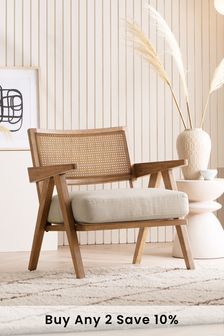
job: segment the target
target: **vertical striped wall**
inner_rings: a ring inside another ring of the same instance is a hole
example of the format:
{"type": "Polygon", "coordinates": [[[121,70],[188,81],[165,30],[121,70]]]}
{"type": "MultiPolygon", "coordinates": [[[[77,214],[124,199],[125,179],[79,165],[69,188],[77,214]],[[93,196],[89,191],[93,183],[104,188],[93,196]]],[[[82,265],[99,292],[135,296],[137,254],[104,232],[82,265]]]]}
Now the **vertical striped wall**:
{"type": "MultiPolygon", "coordinates": [[[[182,128],[178,115],[168,90],[154,72],[125,42],[125,31],[121,19],[128,17],[135,20],[154,43],[170,76],[178,99],[184,108],[183,93],[177,70],[166,50],[163,40],[157,37],[155,26],[150,24],[143,0],[0,0],[1,17],[0,24],[0,66],[40,66],[40,127],[57,129],[88,128],[127,125],[133,160],[137,162],[161,160],[176,158],[175,141],[182,128]]],[[[180,44],[187,72],[191,106],[194,123],[198,125],[214,68],[224,55],[224,17],[215,12],[212,0],[152,0],[148,1],[163,15],[175,34],[180,44]]],[[[210,133],[212,141],[211,167],[224,166],[224,93],[221,89],[211,100],[206,120],[206,130],[210,133]]],[[[81,243],[135,242],[136,234],[135,230],[122,230],[112,232],[82,233],[81,243]]],[[[150,241],[172,241],[172,229],[151,229],[150,241]]],[[[108,185],[103,188],[125,187],[124,182],[117,185],[108,185]]],[[[90,188],[101,189],[102,185],[90,188]]]]}

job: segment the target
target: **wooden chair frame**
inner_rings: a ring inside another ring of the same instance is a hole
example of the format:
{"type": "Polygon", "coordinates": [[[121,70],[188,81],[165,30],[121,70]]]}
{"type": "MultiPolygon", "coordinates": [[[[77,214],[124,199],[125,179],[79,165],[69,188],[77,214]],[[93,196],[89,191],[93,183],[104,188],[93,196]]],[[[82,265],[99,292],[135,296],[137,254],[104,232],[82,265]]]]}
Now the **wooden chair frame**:
{"type": "MultiPolygon", "coordinates": [[[[45,232],[54,231],[65,231],[67,235],[70,250],[74,268],[77,278],[81,278],[85,277],[82,259],[79,246],[77,232],[80,231],[106,230],[128,228],[139,228],[139,232],[133,259],[134,264],[140,264],[144,245],[149,227],[169,226],[174,225],[176,229],[187,270],[188,269],[194,269],[194,264],[189,243],[186,225],[186,219],[182,218],[178,218],[166,220],[153,220],[96,224],[77,223],[73,216],[68,190],[68,179],[66,179],[66,173],[76,168],[76,163],[45,166],[40,166],[38,154],[38,150],[35,136],[38,131],[55,133],[52,131],[47,131],[31,129],[28,132],[32,156],[34,167],[28,168],[30,182],[36,182],[39,199],[39,206],[36,225],[28,269],[31,271],[37,268],[43,237],[45,232]],[[51,202],[54,186],[56,186],[64,222],[63,224],[57,224],[49,223],[47,219],[51,202]]],[[[177,190],[176,183],[173,174],[173,168],[180,167],[187,164],[185,160],[173,160],[171,161],[140,163],[136,163],[132,165],[128,176],[112,176],[98,178],[90,177],[83,180],[75,179],[74,184],[86,184],[108,182],[124,180],[129,180],[130,186],[133,187],[133,181],[140,177],[149,175],[149,188],[159,187],[162,178],[166,189],[177,190]]],[[[122,128],[111,128],[107,129],[89,130],[89,132],[126,131],[122,128]]],[[[64,131],[63,133],[68,132],[72,133],[72,131],[64,131]]]]}

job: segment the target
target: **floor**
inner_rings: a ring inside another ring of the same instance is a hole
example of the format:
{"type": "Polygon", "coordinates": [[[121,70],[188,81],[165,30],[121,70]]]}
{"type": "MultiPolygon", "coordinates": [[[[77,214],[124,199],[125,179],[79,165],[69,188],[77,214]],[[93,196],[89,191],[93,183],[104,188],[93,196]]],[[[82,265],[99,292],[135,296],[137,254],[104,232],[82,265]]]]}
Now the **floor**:
{"type": "MultiPolygon", "coordinates": [[[[132,244],[120,245],[96,245],[82,246],[81,250],[85,267],[92,266],[115,265],[127,263],[131,263],[134,250],[134,245],[132,244]]],[[[203,325],[201,326],[181,326],[158,329],[150,329],[150,336],[168,335],[177,336],[193,335],[214,336],[224,335],[224,325],[203,325]]],[[[68,247],[61,247],[56,251],[45,251],[41,253],[38,269],[45,271],[51,269],[55,269],[59,270],[66,262],[70,268],[71,264],[68,247]]],[[[172,245],[167,243],[165,244],[147,244],[145,248],[142,263],[150,264],[154,266],[160,265],[162,263],[170,263],[172,252],[172,245]]],[[[28,252],[12,252],[8,253],[0,253],[0,272],[14,272],[23,271],[27,269],[29,254],[28,252]]],[[[68,335],[83,336],[96,335],[109,335],[137,335],[141,336],[149,334],[149,331],[143,330],[131,330],[123,331],[102,331],[78,333],[69,333],[68,335]]],[[[223,264],[223,259],[218,260],[223,264]]],[[[63,335],[57,333],[57,336],[63,335]]],[[[206,260],[202,261],[206,263],[206,260]]]]}
{"type": "MultiPolygon", "coordinates": [[[[134,252],[135,246],[134,244],[115,244],[111,245],[87,245],[81,246],[81,252],[85,268],[97,266],[108,266],[106,265],[114,266],[131,263],[134,252]]],[[[151,243],[145,245],[142,260],[142,265],[146,265],[159,266],[164,263],[168,265],[170,261],[173,263],[172,250],[172,243],[151,243]]],[[[68,264],[68,267],[72,267],[71,259],[69,249],[67,246],[62,246],[56,251],[42,251],[40,257],[38,267],[38,271],[58,270],[68,264]]],[[[27,269],[29,258],[29,252],[0,252],[0,272],[13,272],[26,271],[27,269]]],[[[224,258],[218,258],[220,259],[215,259],[217,264],[218,263],[223,266],[224,258]]],[[[200,263],[208,264],[206,259],[200,259],[200,263]]],[[[183,260],[183,266],[185,265],[183,260]]]]}
{"type": "MultiPolygon", "coordinates": [[[[89,245],[81,246],[81,251],[85,268],[86,267],[91,266],[104,266],[109,265],[111,266],[120,264],[131,263],[135,245],[133,244],[115,244],[113,245],[89,245]]],[[[172,244],[168,243],[153,243],[149,244],[146,244],[142,263],[150,264],[154,266],[158,266],[162,263],[166,262],[170,259],[172,251],[172,244]]],[[[68,247],[61,247],[56,251],[43,251],[41,254],[38,266],[38,270],[60,269],[60,265],[66,262],[71,266],[70,253],[68,247]]],[[[27,269],[29,254],[28,252],[10,252],[8,253],[0,253],[0,272],[23,271],[27,269]]]]}

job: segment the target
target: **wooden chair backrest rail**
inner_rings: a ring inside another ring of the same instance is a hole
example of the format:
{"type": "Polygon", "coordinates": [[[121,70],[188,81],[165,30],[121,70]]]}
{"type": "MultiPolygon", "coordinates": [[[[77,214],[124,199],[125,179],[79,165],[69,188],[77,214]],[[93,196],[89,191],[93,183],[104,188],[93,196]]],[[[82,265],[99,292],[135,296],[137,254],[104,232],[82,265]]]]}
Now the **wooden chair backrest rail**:
{"type": "MultiPolygon", "coordinates": [[[[52,165],[75,163],[78,168],[66,174],[66,179],[69,184],[75,185],[103,183],[117,181],[132,180],[131,164],[126,137],[126,129],[122,127],[115,127],[108,129],[101,129],[70,131],[53,131],[37,129],[30,129],[28,132],[33,164],[34,167],[38,167],[52,165]]],[[[38,193],[40,193],[42,182],[37,182],[38,193]]]]}

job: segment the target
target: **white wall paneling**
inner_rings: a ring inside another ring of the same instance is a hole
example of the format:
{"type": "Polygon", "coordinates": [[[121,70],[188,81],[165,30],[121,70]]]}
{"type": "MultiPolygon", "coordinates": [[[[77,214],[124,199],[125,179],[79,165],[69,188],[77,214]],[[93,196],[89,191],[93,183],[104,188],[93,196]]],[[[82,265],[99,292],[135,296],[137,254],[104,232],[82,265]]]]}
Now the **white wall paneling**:
{"type": "MultiPolygon", "coordinates": [[[[1,15],[0,28],[0,66],[40,66],[40,96],[41,100],[40,111],[40,127],[55,129],[77,129],[123,125],[128,125],[131,154],[135,161],[152,161],[176,158],[175,142],[178,134],[182,129],[179,117],[168,89],[149,66],[132,50],[131,43],[125,43],[126,33],[121,19],[128,18],[135,20],[154,43],[169,74],[177,97],[186,117],[186,113],[183,92],[176,67],[166,49],[164,42],[156,33],[156,27],[150,24],[144,0],[0,0],[1,15]]],[[[224,18],[214,10],[213,0],[150,0],[149,2],[163,15],[171,27],[180,44],[186,66],[190,98],[190,105],[193,115],[194,124],[198,126],[208,90],[211,77],[215,67],[224,55],[224,18]]],[[[222,91],[212,97],[206,119],[205,126],[212,138],[211,167],[224,166],[224,140],[223,136],[224,114],[224,95],[222,91]]],[[[110,232],[82,233],[80,239],[83,244],[135,242],[137,230],[122,230],[110,232]]],[[[171,228],[151,229],[148,240],[153,241],[171,241],[174,235],[171,228]]],[[[126,187],[126,183],[116,183],[103,186],[90,186],[89,189],[126,187]]],[[[147,181],[137,182],[136,187],[146,186],[147,181]]]]}
{"type": "MultiPolygon", "coordinates": [[[[27,251],[31,250],[32,238],[35,226],[38,201],[35,184],[29,183],[26,168],[27,166],[31,166],[31,159],[29,151],[0,151],[0,175],[2,178],[0,192],[0,208],[1,212],[0,219],[0,228],[1,232],[0,239],[0,252],[17,251],[27,251]]],[[[43,250],[53,250],[57,248],[57,233],[45,234],[43,244],[43,250]]]]}

